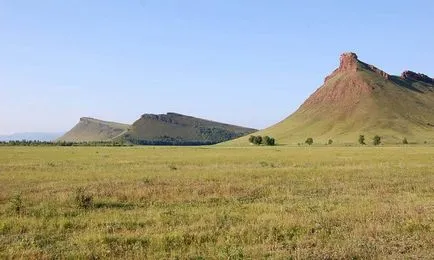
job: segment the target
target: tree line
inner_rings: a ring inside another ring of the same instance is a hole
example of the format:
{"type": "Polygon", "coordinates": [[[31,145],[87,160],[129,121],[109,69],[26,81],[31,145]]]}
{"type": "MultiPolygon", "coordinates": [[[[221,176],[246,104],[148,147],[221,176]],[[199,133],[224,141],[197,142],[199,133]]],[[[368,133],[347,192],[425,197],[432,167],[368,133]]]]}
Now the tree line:
{"type": "MultiPolygon", "coordinates": [[[[376,146],[380,145],[382,142],[381,143],[381,138],[379,135],[375,135],[372,139],[372,144],[376,146]]],[[[364,135],[359,135],[358,142],[358,143],[362,145],[366,145],[366,140],[364,135]]],[[[305,140],[305,142],[306,144],[311,145],[315,142],[314,141],[312,137],[310,137],[305,140]]],[[[406,137],[405,136],[402,140],[402,144],[408,144],[408,141],[406,137]]],[[[327,143],[327,144],[331,145],[333,142],[332,138],[331,140],[330,138],[327,143]]]]}

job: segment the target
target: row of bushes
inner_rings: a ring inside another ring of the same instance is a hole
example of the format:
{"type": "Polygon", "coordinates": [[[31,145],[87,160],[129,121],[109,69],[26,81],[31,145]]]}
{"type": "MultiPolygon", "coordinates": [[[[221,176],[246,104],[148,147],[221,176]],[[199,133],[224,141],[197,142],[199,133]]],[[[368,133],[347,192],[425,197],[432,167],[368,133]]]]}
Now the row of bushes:
{"type": "MultiPolygon", "coordinates": [[[[377,135],[375,136],[374,136],[372,140],[374,145],[378,145],[381,144],[381,137],[377,135]]],[[[358,140],[359,144],[365,145],[365,139],[364,135],[360,135],[358,140]]],[[[313,138],[310,137],[305,140],[305,144],[312,145],[314,142],[313,138]]],[[[331,145],[333,142],[332,138],[331,140],[330,138],[327,143],[327,144],[331,145]]],[[[406,143],[408,143],[406,139],[404,138],[406,143]]]]}
{"type": "MultiPolygon", "coordinates": [[[[377,135],[375,135],[372,139],[372,144],[376,146],[381,144],[381,137],[377,135]]],[[[364,145],[366,145],[365,138],[365,136],[364,135],[360,135],[358,140],[359,144],[364,145]]],[[[313,138],[310,137],[306,139],[305,143],[309,145],[312,145],[314,141],[313,142],[313,138]]],[[[404,137],[402,140],[403,145],[404,144],[408,144],[408,142],[407,138],[404,137]]],[[[333,141],[332,139],[329,139],[327,143],[330,145],[334,142],[333,141]]]]}
{"type": "MultiPolygon", "coordinates": [[[[372,140],[373,144],[376,146],[381,144],[381,137],[377,135],[375,135],[372,140]]],[[[364,145],[366,145],[365,141],[365,137],[364,135],[360,135],[358,140],[359,144],[364,145]]]]}
{"type": "Polygon", "coordinates": [[[261,137],[263,136],[257,136],[251,135],[249,138],[249,142],[256,145],[260,145],[262,144],[270,146],[274,146],[276,143],[274,138],[267,136],[261,137]]]}

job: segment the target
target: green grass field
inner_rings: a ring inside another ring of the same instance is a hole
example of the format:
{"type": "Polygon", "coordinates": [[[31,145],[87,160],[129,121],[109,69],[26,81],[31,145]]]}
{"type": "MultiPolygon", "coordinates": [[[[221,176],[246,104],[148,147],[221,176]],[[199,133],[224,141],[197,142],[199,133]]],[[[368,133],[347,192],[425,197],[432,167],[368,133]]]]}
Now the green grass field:
{"type": "Polygon", "coordinates": [[[0,258],[64,258],[237,259],[434,259],[434,147],[256,147],[236,148],[214,147],[123,147],[119,148],[97,147],[0,147],[0,258]],[[80,207],[76,197],[81,194],[85,197],[79,201],[90,207],[80,207]]]}

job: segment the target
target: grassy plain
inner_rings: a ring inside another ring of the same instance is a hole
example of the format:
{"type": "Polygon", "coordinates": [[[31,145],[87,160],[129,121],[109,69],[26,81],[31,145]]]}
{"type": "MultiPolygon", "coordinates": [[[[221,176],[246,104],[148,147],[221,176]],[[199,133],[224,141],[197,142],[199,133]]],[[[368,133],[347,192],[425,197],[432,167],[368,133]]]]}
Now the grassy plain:
{"type": "Polygon", "coordinates": [[[244,148],[202,147],[0,147],[0,258],[75,258],[226,259],[434,259],[434,147],[401,147],[248,147],[244,148]],[[77,188],[84,188],[84,194],[92,196],[91,208],[77,207],[77,188]]]}

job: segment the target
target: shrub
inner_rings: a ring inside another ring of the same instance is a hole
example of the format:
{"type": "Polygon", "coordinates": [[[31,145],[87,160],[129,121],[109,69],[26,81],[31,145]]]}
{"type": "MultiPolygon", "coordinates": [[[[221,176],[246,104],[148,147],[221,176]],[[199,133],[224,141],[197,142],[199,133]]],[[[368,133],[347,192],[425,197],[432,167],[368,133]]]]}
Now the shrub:
{"type": "Polygon", "coordinates": [[[376,145],[382,144],[381,143],[381,137],[377,135],[375,136],[374,136],[373,140],[373,144],[376,145]]]}
{"type": "Polygon", "coordinates": [[[309,145],[312,145],[313,143],[313,138],[310,137],[306,139],[305,143],[309,145]]]}
{"type": "Polygon", "coordinates": [[[257,136],[251,135],[249,138],[249,142],[256,145],[260,145],[263,144],[272,146],[275,145],[275,139],[271,137],[267,136],[261,137],[263,136],[257,136]]]}
{"type": "Polygon", "coordinates": [[[405,136],[402,141],[403,144],[408,144],[408,142],[405,136]]]}
{"type": "Polygon", "coordinates": [[[254,140],[254,144],[259,145],[261,145],[263,141],[263,140],[262,136],[255,136],[254,140]]]}
{"type": "Polygon", "coordinates": [[[328,145],[329,145],[333,144],[333,140],[331,139],[328,140],[328,145]]]}
{"type": "Polygon", "coordinates": [[[264,144],[265,144],[268,145],[266,144],[270,141],[270,137],[268,136],[264,136],[263,139],[264,144]]]}
{"type": "Polygon", "coordinates": [[[365,145],[365,139],[364,135],[360,135],[358,140],[359,144],[364,145],[365,145]]]}
{"type": "Polygon", "coordinates": [[[87,192],[86,192],[84,188],[81,187],[76,190],[75,201],[78,207],[79,208],[84,209],[88,209],[92,207],[93,205],[93,195],[87,192]]]}
{"type": "Polygon", "coordinates": [[[265,135],[264,140],[265,145],[274,146],[275,144],[275,139],[271,137],[267,136],[266,137],[265,135]]]}

